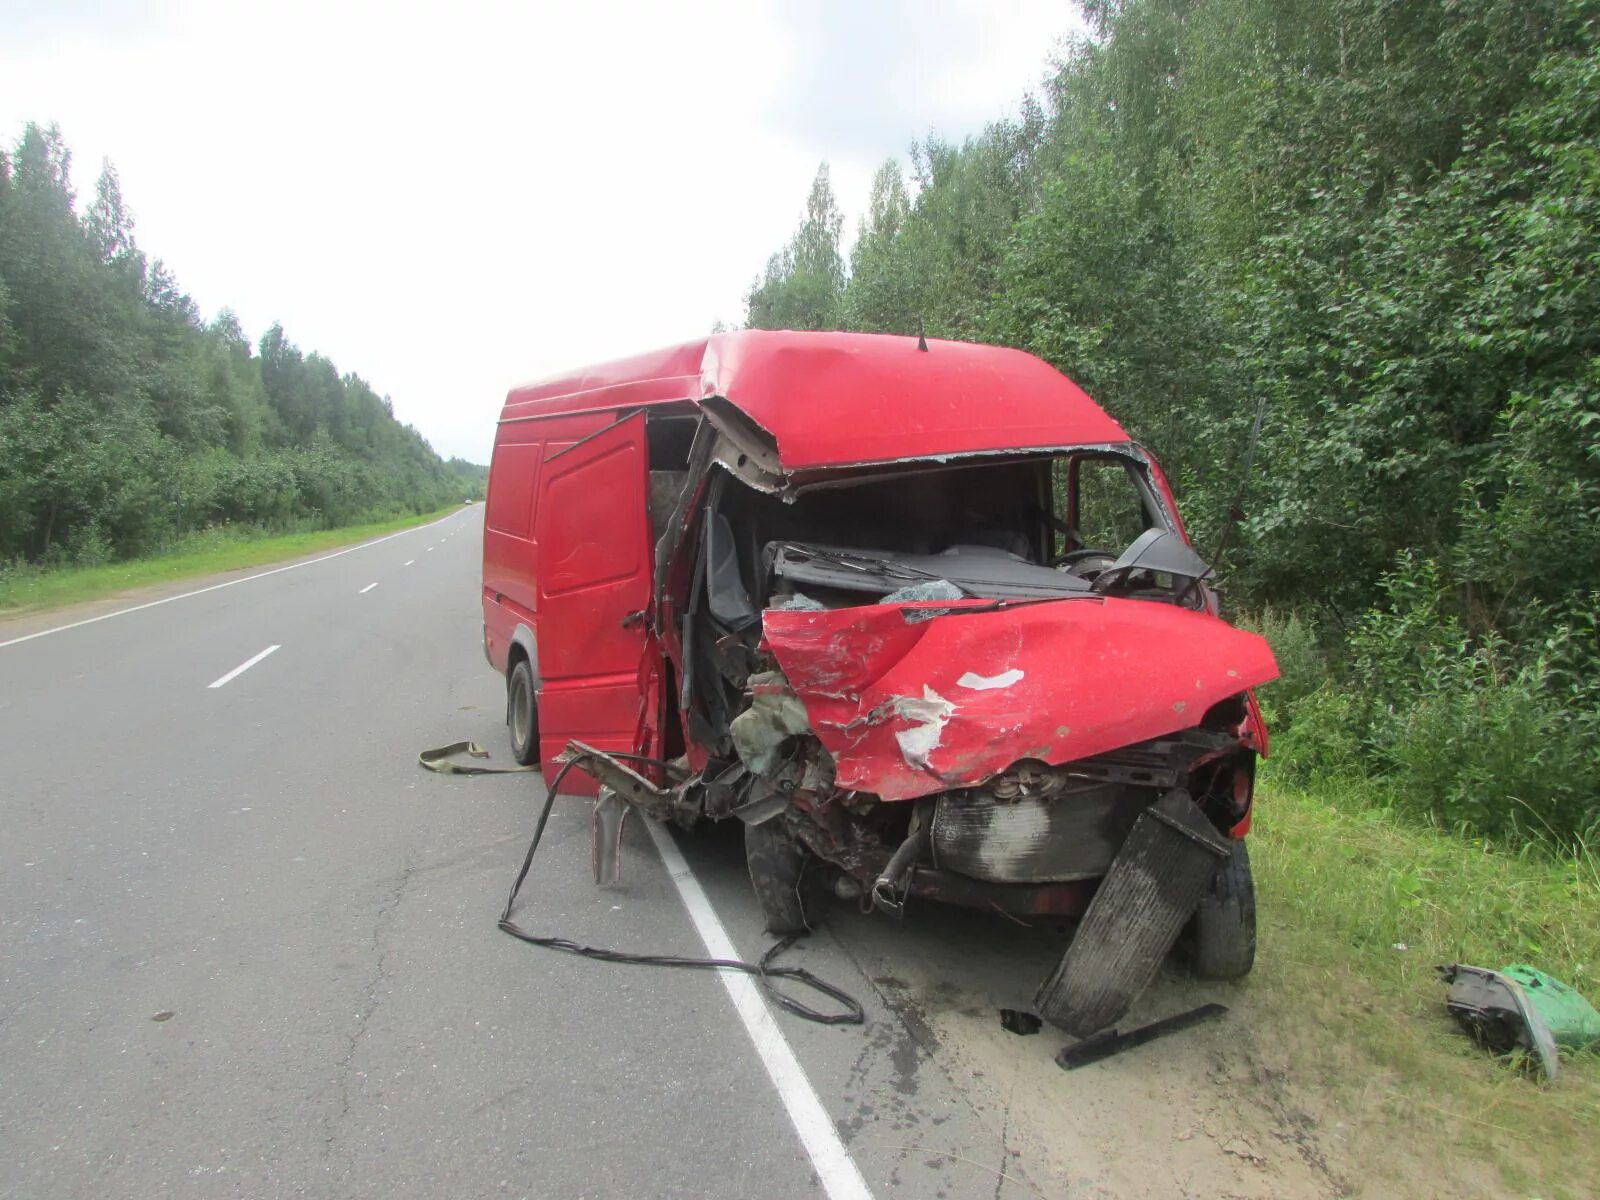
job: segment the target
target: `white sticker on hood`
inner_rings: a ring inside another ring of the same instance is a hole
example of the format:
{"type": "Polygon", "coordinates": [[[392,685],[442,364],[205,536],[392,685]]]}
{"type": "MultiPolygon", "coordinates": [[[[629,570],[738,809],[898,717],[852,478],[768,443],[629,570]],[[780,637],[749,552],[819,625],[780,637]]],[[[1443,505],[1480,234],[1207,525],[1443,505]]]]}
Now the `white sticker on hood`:
{"type": "Polygon", "coordinates": [[[969,671],[959,678],[957,682],[958,686],[972,690],[990,690],[1010,687],[1024,678],[1023,670],[1013,668],[999,675],[989,677],[981,676],[969,671]]]}

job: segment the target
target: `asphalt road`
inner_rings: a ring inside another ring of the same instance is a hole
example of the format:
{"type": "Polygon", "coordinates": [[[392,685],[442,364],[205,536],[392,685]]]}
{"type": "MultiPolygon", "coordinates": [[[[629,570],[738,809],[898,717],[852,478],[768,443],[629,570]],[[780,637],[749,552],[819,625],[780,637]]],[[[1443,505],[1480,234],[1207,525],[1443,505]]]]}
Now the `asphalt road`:
{"type": "MultiPolygon", "coordinates": [[[[446,779],[417,769],[417,750],[472,737],[507,765],[502,682],[481,656],[478,592],[481,506],[340,555],[196,594],[172,587],[153,606],[29,638],[55,626],[119,611],[117,602],[0,626],[0,1197],[269,1196],[807,1197],[841,1192],[797,1133],[792,1092],[781,1092],[717,975],[595,963],[518,944],[494,925],[543,795],[537,775],[446,779]]],[[[906,980],[982,970],[1000,999],[1022,1004],[1060,946],[969,913],[919,918],[903,929],[847,913],[793,955],[864,1001],[868,1025],[825,1029],[779,1014],[775,1024],[867,1193],[881,1198],[1064,1195],[1071,1189],[1009,1144],[1002,1113],[975,1100],[974,1082],[938,1055],[906,980]]],[[[586,942],[646,952],[705,954],[700,935],[642,822],[630,825],[621,887],[591,884],[586,805],[559,803],[527,889],[524,924],[586,942]]],[[[742,956],[756,958],[766,946],[734,830],[678,839],[691,871],[742,956]]]]}

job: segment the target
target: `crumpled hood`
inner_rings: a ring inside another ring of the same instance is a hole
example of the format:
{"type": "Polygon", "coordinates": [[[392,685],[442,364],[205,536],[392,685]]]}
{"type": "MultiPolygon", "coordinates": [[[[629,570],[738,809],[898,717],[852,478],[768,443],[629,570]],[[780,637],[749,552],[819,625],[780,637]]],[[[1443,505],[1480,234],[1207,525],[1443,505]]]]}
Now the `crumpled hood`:
{"type": "Polygon", "coordinates": [[[995,609],[976,601],[970,613],[948,602],[864,606],[824,611],[769,610],[762,615],[766,640],[809,715],[814,732],[836,761],[838,786],[899,801],[955,787],[974,786],[1023,758],[1059,765],[1195,726],[1213,704],[1278,677],[1277,665],[1265,640],[1213,617],[1159,602],[1096,597],[995,609]]]}

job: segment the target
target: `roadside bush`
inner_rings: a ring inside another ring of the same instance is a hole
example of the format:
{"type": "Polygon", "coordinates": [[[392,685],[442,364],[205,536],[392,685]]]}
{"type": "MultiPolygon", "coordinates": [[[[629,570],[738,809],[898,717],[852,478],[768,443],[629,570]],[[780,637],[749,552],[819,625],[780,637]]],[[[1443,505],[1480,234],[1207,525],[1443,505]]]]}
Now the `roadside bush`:
{"type": "MultiPolygon", "coordinates": [[[[1335,780],[1366,780],[1373,768],[1363,744],[1364,713],[1345,687],[1331,682],[1300,698],[1293,708],[1292,720],[1280,725],[1269,722],[1273,753],[1273,769],[1303,784],[1319,778],[1335,780]]],[[[1274,684],[1262,691],[1263,701],[1274,684]]]]}
{"type": "Polygon", "coordinates": [[[286,454],[262,452],[249,457],[230,461],[220,478],[213,502],[213,518],[220,521],[254,524],[272,528],[280,528],[300,510],[300,492],[293,467],[286,454]]]}
{"type": "Polygon", "coordinates": [[[71,179],[71,155],[59,129],[29,124],[12,147],[0,148],[0,561],[19,558],[36,566],[73,567],[163,554],[193,532],[221,522],[275,530],[304,518],[320,528],[360,521],[372,512],[436,510],[448,495],[482,494],[486,473],[469,463],[442,461],[415,429],[396,420],[391,403],[357,375],[341,373],[323,356],[302,353],[276,324],[252,347],[236,316],[225,308],[208,324],[166,267],[137,247],[115,171],[107,164],[88,203],[80,203],[71,179]]]}
{"type": "Polygon", "coordinates": [[[1261,689],[1258,696],[1263,715],[1273,732],[1286,732],[1296,721],[1301,705],[1328,682],[1330,675],[1329,659],[1321,644],[1317,625],[1295,612],[1268,608],[1237,621],[1239,626],[1261,635],[1271,646],[1280,671],[1279,678],[1261,689]]]}
{"type": "MultiPolygon", "coordinates": [[[[1492,631],[1471,636],[1454,610],[1437,563],[1404,555],[1384,583],[1388,605],[1368,612],[1350,637],[1351,658],[1341,683],[1326,680],[1311,692],[1297,693],[1292,674],[1278,707],[1288,712],[1281,770],[1300,780],[1318,777],[1378,779],[1394,806],[1464,831],[1521,842],[1546,840],[1564,848],[1591,836],[1600,824],[1600,660],[1593,607],[1535,613],[1545,633],[1541,640],[1510,643],[1492,631]]],[[[1292,663],[1296,638],[1279,619],[1273,626],[1292,663]]]]}
{"type": "Polygon", "coordinates": [[[114,549],[111,540],[97,521],[91,520],[72,529],[66,541],[63,557],[66,564],[77,567],[92,567],[105,565],[114,558],[114,549]]]}
{"type": "Polygon", "coordinates": [[[1491,647],[1482,647],[1463,657],[1437,692],[1418,696],[1410,709],[1383,714],[1393,721],[1375,721],[1368,734],[1378,755],[1390,763],[1406,803],[1429,811],[1447,823],[1484,834],[1524,840],[1547,837],[1564,844],[1584,834],[1597,819],[1596,790],[1600,783],[1600,760],[1594,753],[1592,714],[1571,713],[1548,690],[1548,673],[1541,662],[1511,669],[1491,647]]]}

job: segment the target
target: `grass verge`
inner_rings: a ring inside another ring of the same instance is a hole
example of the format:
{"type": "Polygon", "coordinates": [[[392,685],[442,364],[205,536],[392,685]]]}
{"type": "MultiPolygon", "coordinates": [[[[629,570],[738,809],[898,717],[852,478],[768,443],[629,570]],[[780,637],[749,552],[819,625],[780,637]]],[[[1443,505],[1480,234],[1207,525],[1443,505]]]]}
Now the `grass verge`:
{"type": "Polygon", "coordinates": [[[324,530],[277,534],[248,528],[222,527],[189,536],[168,555],[91,567],[0,569],[0,617],[12,617],[43,609],[96,599],[130,589],[294,559],[437,520],[460,507],[453,505],[434,512],[324,530]]]}
{"type": "Polygon", "coordinates": [[[1253,980],[1255,996],[1270,1010],[1270,1028],[1284,1031],[1283,1064],[1300,1090],[1328,1106],[1319,1123],[1342,1131],[1353,1161],[1363,1164],[1356,1194],[1593,1196],[1600,1177],[1600,1054],[1566,1059],[1560,1080],[1550,1089],[1475,1046],[1447,1017],[1434,966],[1457,961],[1496,968],[1528,961],[1565,980],[1594,1000],[1600,992],[1600,863],[1588,853],[1562,859],[1534,847],[1513,853],[1453,833],[1412,824],[1349,789],[1295,788],[1276,783],[1265,778],[1251,847],[1260,897],[1262,955],[1253,980]]]}

